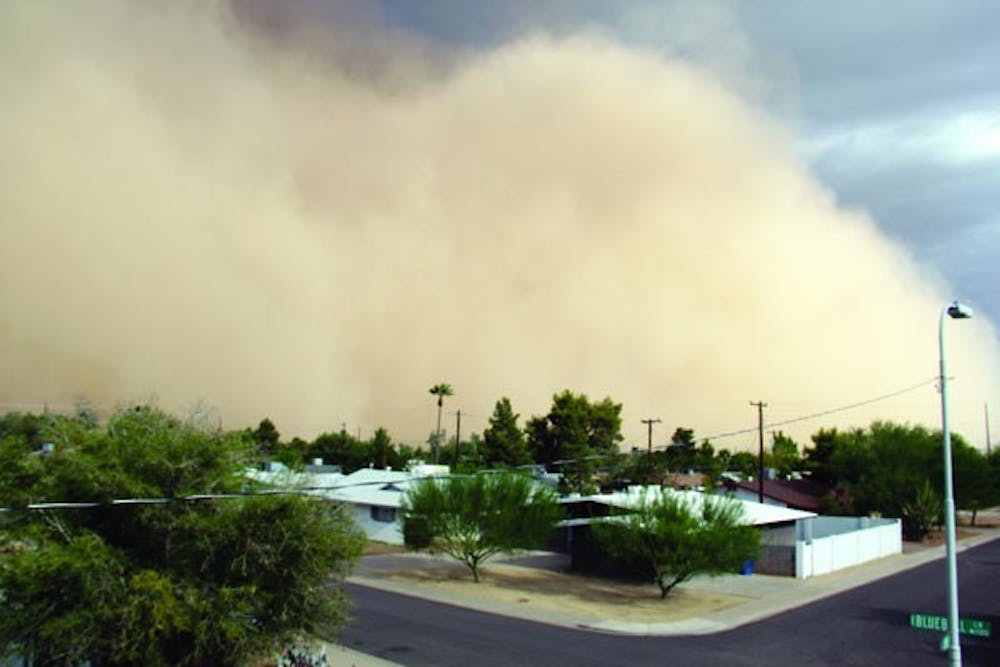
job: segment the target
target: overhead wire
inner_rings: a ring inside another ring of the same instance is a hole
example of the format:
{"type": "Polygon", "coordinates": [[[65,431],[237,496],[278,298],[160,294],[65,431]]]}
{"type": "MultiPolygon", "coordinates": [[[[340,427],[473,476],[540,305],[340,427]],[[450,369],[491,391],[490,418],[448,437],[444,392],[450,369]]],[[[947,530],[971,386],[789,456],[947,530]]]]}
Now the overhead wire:
{"type": "Polygon", "coordinates": [[[179,496],[140,498],[121,498],[104,501],[60,502],[32,503],[21,506],[0,507],[0,513],[60,509],[95,509],[105,507],[153,505],[163,505],[181,502],[195,502],[209,500],[224,500],[263,496],[296,495],[315,495],[316,492],[331,491],[364,486],[383,486],[397,483],[466,476],[453,474],[441,474],[411,477],[401,480],[386,479],[334,485],[295,486],[283,488],[258,489],[227,493],[190,494],[179,496]]]}
{"type": "MultiPolygon", "coordinates": [[[[838,407],[797,417],[763,424],[763,428],[770,429],[804,421],[861,407],[911,392],[937,382],[940,379],[936,376],[932,378],[899,390],[861,401],[838,407]]],[[[740,435],[758,432],[758,426],[744,429],[717,434],[706,437],[707,440],[713,440],[740,435]]]]}
{"type": "MultiPolygon", "coordinates": [[[[118,506],[167,504],[177,502],[195,502],[205,500],[234,499],[256,496],[279,495],[310,495],[318,491],[332,491],[354,487],[392,484],[393,480],[379,480],[329,486],[299,486],[288,489],[264,489],[222,494],[191,494],[183,496],[154,498],[126,498],[103,501],[34,503],[19,507],[0,507],[0,513],[30,510],[63,509],[91,509],[118,506]]],[[[797,417],[764,424],[764,429],[771,429],[861,407],[911,392],[937,382],[939,378],[935,377],[896,391],[861,401],[797,417]]],[[[574,459],[561,459],[547,464],[560,467],[584,461],[605,459],[620,456],[620,453],[595,455],[574,459]]],[[[759,429],[753,427],[711,435],[704,439],[715,440],[755,432],[759,429]]],[[[453,474],[407,478],[406,482],[430,479],[460,476],[453,474]]],[[[653,449],[663,449],[671,445],[655,445],[653,449]]]]}

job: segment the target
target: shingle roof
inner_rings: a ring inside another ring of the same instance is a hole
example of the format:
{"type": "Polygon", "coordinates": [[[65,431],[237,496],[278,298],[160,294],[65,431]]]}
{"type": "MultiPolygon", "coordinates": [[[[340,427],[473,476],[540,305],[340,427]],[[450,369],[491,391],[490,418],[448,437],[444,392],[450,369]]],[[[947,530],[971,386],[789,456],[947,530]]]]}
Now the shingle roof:
{"type": "MultiPolygon", "coordinates": [[[[830,490],[823,485],[809,480],[764,480],[763,491],[764,496],[784,503],[791,508],[814,512],[820,510],[821,498],[830,490]]],[[[724,484],[729,490],[740,489],[754,493],[758,492],[758,481],[741,481],[725,480],[724,484]]]]}

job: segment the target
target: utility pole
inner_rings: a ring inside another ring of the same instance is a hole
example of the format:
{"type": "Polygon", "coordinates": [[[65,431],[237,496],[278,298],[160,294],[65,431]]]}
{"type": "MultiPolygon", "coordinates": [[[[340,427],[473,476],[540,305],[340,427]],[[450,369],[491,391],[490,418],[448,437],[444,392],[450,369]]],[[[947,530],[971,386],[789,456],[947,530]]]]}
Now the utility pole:
{"type": "Polygon", "coordinates": [[[986,434],[986,453],[989,457],[991,453],[991,441],[990,437],[988,403],[984,403],[985,422],[986,434]]]}
{"type": "Polygon", "coordinates": [[[459,461],[459,457],[461,426],[461,410],[459,409],[456,413],[456,435],[455,450],[453,458],[453,468],[452,472],[456,472],[459,461]]]}
{"type": "Polygon", "coordinates": [[[655,419],[651,418],[643,419],[640,421],[648,426],[648,434],[647,453],[648,460],[651,467],[652,461],[652,428],[654,423],[661,423],[662,420],[658,418],[655,419]]]}
{"type": "Polygon", "coordinates": [[[762,401],[754,402],[750,401],[750,405],[758,408],[759,457],[758,466],[758,502],[763,503],[764,493],[764,456],[763,433],[763,408],[768,405],[762,401]]]}

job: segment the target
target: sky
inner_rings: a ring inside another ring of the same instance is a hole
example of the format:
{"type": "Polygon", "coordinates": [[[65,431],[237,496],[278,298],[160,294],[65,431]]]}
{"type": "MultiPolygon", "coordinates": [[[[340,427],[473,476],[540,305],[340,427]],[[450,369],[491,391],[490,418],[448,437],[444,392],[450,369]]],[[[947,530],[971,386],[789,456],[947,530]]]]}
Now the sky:
{"type": "Polygon", "coordinates": [[[967,0],[797,1],[776,0],[680,2],[652,0],[479,3],[382,1],[386,19],[433,39],[470,49],[487,48],[520,34],[543,31],[559,34],[592,29],[618,40],[707,66],[753,104],[762,106],[794,134],[799,151],[817,177],[835,192],[840,205],[867,211],[883,231],[912,251],[927,270],[942,273],[955,295],[1000,322],[1000,264],[995,258],[1000,248],[1000,64],[1000,9],[995,2],[967,0]]]}
{"type": "MultiPolygon", "coordinates": [[[[756,426],[751,400],[768,402],[764,421],[804,442],[817,428],[866,426],[873,418],[938,425],[936,317],[956,295],[978,308],[975,320],[947,325],[955,429],[982,447],[985,403],[1000,403],[999,303],[993,291],[998,154],[996,10],[990,4],[707,2],[426,2],[338,0],[185,0],[155,7],[119,0],[96,0],[85,7],[50,1],[11,0],[0,7],[0,309],[0,409],[64,409],[83,397],[105,410],[122,403],[151,400],[172,411],[213,409],[224,426],[248,427],[269,416],[286,438],[348,428],[366,438],[379,425],[406,443],[423,443],[435,426],[436,404],[426,390],[441,381],[454,385],[444,413],[448,430],[461,409],[463,433],[482,431],[497,399],[507,395],[523,419],[546,412],[554,394],[565,389],[622,402],[626,444],[644,444],[643,418],[661,418],[660,443],[679,425],[711,437],[756,426]]],[[[718,438],[719,447],[755,447],[753,434],[718,438]]]]}

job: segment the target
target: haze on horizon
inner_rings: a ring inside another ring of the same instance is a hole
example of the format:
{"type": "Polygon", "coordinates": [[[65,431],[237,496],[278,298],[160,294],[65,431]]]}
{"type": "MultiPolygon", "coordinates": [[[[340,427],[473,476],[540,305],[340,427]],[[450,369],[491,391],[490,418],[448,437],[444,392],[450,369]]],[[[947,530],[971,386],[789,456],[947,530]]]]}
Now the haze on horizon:
{"type": "MultiPolygon", "coordinates": [[[[60,3],[9,2],[0,7],[0,80],[6,93],[0,135],[0,408],[70,403],[81,395],[100,405],[152,397],[173,410],[202,400],[217,408],[226,426],[243,427],[269,416],[285,436],[385,425],[396,439],[421,444],[435,424],[430,385],[444,381],[456,387],[446,406],[464,411],[463,432],[482,430],[497,398],[509,395],[522,418],[547,411],[553,393],[566,389],[621,401],[628,444],[645,442],[640,418],[663,418],[659,442],[677,426],[691,426],[700,437],[755,425],[750,400],[765,400],[769,423],[846,405],[929,381],[937,374],[937,315],[954,295],[861,212],[841,209],[805,166],[784,130],[706,70],[585,31],[564,36],[526,35],[482,53],[440,50],[363,20],[335,27],[231,11],[225,3],[182,2],[151,8],[106,0],[79,7],[60,3]]],[[[954,429],[981,446],[984,403],[997,399],[1000,362],[993,323],[981,318],[947,325],[954,429]]],[[[938,396],[930,382],[918,391],[787,429],[802,442],[821,426],[866,426],[874,417],[939,426],[938,396]]],[[[752,439],[717,441],[717,447],[740,448],[752,439]]]]}

